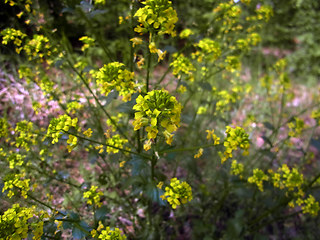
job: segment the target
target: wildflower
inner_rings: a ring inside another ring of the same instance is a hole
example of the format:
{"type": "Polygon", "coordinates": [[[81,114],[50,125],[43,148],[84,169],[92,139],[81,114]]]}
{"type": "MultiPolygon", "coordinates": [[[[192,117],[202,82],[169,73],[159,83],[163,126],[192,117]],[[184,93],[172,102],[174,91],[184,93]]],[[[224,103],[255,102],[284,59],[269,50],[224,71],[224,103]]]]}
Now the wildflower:
{"type": "Polygon", "coordinates": [[[87,199],[87,204],[92,205],[94,205],[98,207],[101,207],[102,203],[100,201],[100,196],[104,195],[103,194],[101,191],[97,191],[98,186],[91,186],[90,190],[83,193],[83,198],[87,199]]]}
{"type": "Polygon", "coordinates": [[[7,28],[3,30],[0,33],[3,37],[2,39],[2,43],[3,45],[7,45],[8,43],[13,41],[13,42],[16,47],[16,51],[19,55],[21,53],[23,40],[27,35],[18,30],[11,28],[7,28]]]}
{"type": "Polygon", "coordinates": [[[141,38],[135,37],[133,38],[130,39],[130,40],[132,43],[132,47],[134,47],[138,45],[142,44],[143,40],[141,38]]]}
{"type": "Polygon", "coordinates": [[[88,137],[91,137],[92,136],[92,132],[91,128],[88,128],[87,130],[83,132],[84,135],[88,137]]]}
{"type": "Polygon", "coordinates": [[[20,192],[22,197],[27,198],[27,193],[30,189],[29,183],[30,181],[30,179],[25,179],[25,174],[23,171],[22,173],[14,174],[14,173],[6,175],[4,179],[4,186],[2,190],[3,193],[6,190],[8,190],[8,192],[7,196],[10,198],[15,195],[14,189],[19,189],[20,192]]]}
{"type": "Polygon", "coordinates": [[[179,35],[180,38],[185,39],[183,38],[188,38],[189,36],[194,34],[194,32],[190,29],[187,28],[183,30],[179,35]]]}
{"type": "Polygon", "coordinates": [[[241,68],[241,63],[239,57],[235,56],[227,56],[226,60],[225,58],[225,63],[227,64],[226,66],[226,70],[230,71],[231,72],[235,72],[233,71],[240,70],[241,68]]]}
{"type": "Polygon", "coordinates": [[[258,187],[261,192],[263,192],[263,181],[268,181],[269,179],[269,177],[260,169],[254,169],[253,172],[253,176],[249,177],[248,180],[249,183],[255,183],[258,187]]]}
{"type": "Polygon", "coordinates": [[[117,134],[113,136],[112,137],[107,139],[106,142],[109,146],[107,146],[107,150],[105,150],[109,153],[118,153],[119,151],[118,147],[119,148],[123,148],[123,145],[129,141],[126,139],[120,138],[122,137],[118,134],[117,134]],[[114,147],[109,147],[112,146],[114,146],[114,147]],[[113,148],[115,147],[116,147],[117,148],[113,148]]]}
{"type": "Polygon", "coordinates": [[[79,38],[80,41],[84,43],[85,44],[81,47],[81,51],[83,51],[83,52],[87,49],[93,46],[95,42],[95,39],[92,38],[87,36],[82,36],[84,37],[79,38]]]}
{"type": "Polygon", "coordinates": [[[120,229],[118,228],[116,228],[113,230],[112,231],[110,227],[106,227],[106,229],[101,231],[100,236],[99,234],[98,239],[107,240],[123,240],[127,239],[125,235],[121,233],[120,229]]]}
{"type": "Polygon", "coordinates": [[[173,53],[173,60],[170,64],[173,68],[173,75],[180,79],[182,76],[182,74],[186,75],[188,80],[192,81],[194,80],[193,73],[196,69],[195,68],[191,62],[189,58],[183,56],[185,55],[181,54],[179,56],[176,52],[174,55],[173,53]]]}
{"type": "Polygon", "coordinates": [[[216,133],[215,135],[214,130],[206,130],[207,134],[207,140],[210,140],[212,138],[214,142],[214,145],[216,145],[220,144],[220,138],[216,136],[216,133]]]}
{"type": "Polygon", "coordinates": [[[271,16],[273,16],[273,12],[272,7],[265,5],[263,5],[256,9],[257,17],[260,20],[265,20],[263,21],[267,22],[269,21],[271,16]]]}
{"type": "Polygon", "coordinates": [[[136,110],[134,123],[133,121],[134,130],[138,130],[142,127],[146,126],[146,130],[148,134],[148,139],[154,139],[157,137],[159,130],[161,130],[166,139],[168,144],[171,144],[172,139],[172,135],[169,135],[174,131],[176,131],[179,126],[180,120],[180,115],[182,106],[177,102],[176,98],[172,96],[165,90],[152,90],[154,91],[148,92],[146,96],[139,95],[136,101],[136,105],[134,105],[133,109],[136,110]]]}
{"type": "Polygon", "coordinates": [[[127,161],[121,161],[119,164],[120,169],[121,168],[124,167],[124,166],[126,162],[127,161]]]}
{"type": "Polygon", "coordinates": [[[208,61],[213,61],[217,60],[220,55],[221,55],[221,51],[220,44],[208,38],[205,38],[201,40],[200,39],[199,43],[195,44],[196,48],[197,47],[201,49],[192,54],[195,59],[196,57],[198,62],[202,62],[203,60],[208,61]]]}
{"type": "Polygon", "coordinates": [[[77,137],[73,135],[70,134],[69,137],[68,141],[67,139],[68,147],[67,145],[68,152],[71,152],[77,145],[77,137]]]}
{"type": "Polygon", "coordinates": [[[200,158],[202,156],[203,152],[203,148],[200,148],[198,151],[198,153],[194,155],[194,158],[200,158]]]}
{"type": "Polygon", "coordinates": [[[301,208],[303,212],[304,213],[308,213],[312,215],[313,216],[317,216],[320,209],[319,204],[312,195],[309,195],[308,198],[303,201],[305,205],[304,204],[301,208]]]}
{"type": "Polygon", "coordinates": [[[37,60],[39,59],[41,63],[43,61],[44,57],[49,56],[52,54],[51,46],[48,38],[42,35],[39,35],[35,34],[32,39],[27,42],[24,46],[24,50],[27,55],[29,60],[37,60]]]}
{"type": "Polygon", "coordinates": [[[166,55],[166,51],[163,52],[162,50],[156,48],[156,46],[154,42],[151,42],[149,45],[150,54],[151,53],[157,53],[158,55],[158,62],[159,62],[164,59],[165,55],[166,55]]]}
{"type": "Polygon", "coordinates": [[[161,181],[157,184],[157,188],[162,189],[162,187],[164,183],[161,181]]]}
{"type": "Polygon", "coordinates": [[[77,111],[83,108],[83,105],[80,103],[76,101],[73,101],[67,104],[67,108],[66,112],[69,114],[75,114],[76,112],[77,111]]]}
{"type": "Polygon", "coordinates": [[[95,0],[94,3],[95,4],[99,4],[104,5],[106,1],[107,0],[95,0]]]}
{"type": "Polygon", "coordinates": [[[164,200],[166,199],[172,207],[174,210],[178,206],[182,204],[186,204],[187,202],[192,200],[192,190],[190,186],[187,182],[181,182],[176,178],[172,178],[170,182],[170,186],[169,186],[165,188],[165,193],[161,196],[160,197],[164,200]]]}
{"type": "Polygon", "coordinates": [[[297,117],[296,118],[295,116],[294,121],[289,122],[288,125],[288,126],[290,130],[288,134],[291,137],[298,137],[301,133],[304,128],[305,128],[305,124],[303,120],[297,117]]]}
{"type": "Polygon", "coordinates": [[[184,85],[180,85],[177,91],[180,93],[183,93],[187,91],[187,89],[184,85]]]}
{"type": "Polygon", "coordinates": [[[14,169],[17,166],[22,166],[24,162],[24,160],[26,156],[24,155],[23,155],[16,153],[11,153],[7,158],[8,163],[9,161],[9,167],[10,169],[14,169]]]}
{"type": "Polygon", "coordinates": [[[40,240],[43,233],[43,219],[47,215],[40,212],[36,212],[33,207],[31,208],[22,207],[18,204],[14,204],[14,205],[3,213],[0,217],[0,239],[27,239],[28,235],[30,232],[34,235],[33,240],[40,240]]]}
{"type": "MultiPolygon", "coordinates": [[[[77,131],[78,130],[78,126],[77,125],[78,119],[76,118],[73,119],[69,116],[65,114],[60,116],[58,117],[60,118],[53,118],[50,122],[47,132],[47,136],[52,138],[52,144],[57,143],[63,134],[64,132],[68,132],[70,128],[70,127],[74,127],[77,131]]],[[[67,147],[69,152],[75,147],[76,147],[77,142],[77,138],[73,135],[70,134],[67,143],[70,145],[67,147]]]]}
{"type": "Polygon", "coordinates": [[[207,107],[201,106],[200,106],[197,111],[197,115],[201,115],[206,113],[207,111],[207,107]]]}
{"type": "Polygon", "coordinates": [[[145,5],[145,7],[138,9],[134,16],[138,18],[139,25],[133,30],[141,34],[149,32],[152,34],[154,33],[159,35],[168,34],[174,37],[177,34],[174,30],[175,24],[178,20],[177,13],[172,7],[172,2],[167,0],[147,0],[141,3],[145,5]]]}
{"type": "Polygon", "coordinates": [[[146,140],[143,146],[144,150],[147,151],[151,149],[152,142],[149,138],[148,140],[146,140]]]}
{"type": "Polygon", "coordinates": [[[238,149],[238,147],[239,147],[244,150],[243,154],[245,155],[249,154],[248,150],[250,146],[248,136],[249,135],[245,133],[244,129],[240,127],[232,128],[228,125],[226,128],[227,137],[224,142],[225,152],[224,151],[224,156],[221,156],[221,161],[222,163],[228,159],[228,158],[232,158],[232,153],[233,151],[238,149]]]}
{"type": "Polygon", "coordinates": [[[121,25],[124,21],[123,17],[121,16],[119,16],[119,25],[121,25]]]}
{"type": "Polygon", "coordinates": [[[123,96],[123,101],[127,102],[131,100],[131,95],[136,92],[135,88],[136,86],[133,80],[134,76],[134,73],[129,71],[125,69],[125,65],[121,63],[117,62],[113,62],[106,65],[99,69],[98,73],[96,74],[97,82],[100,88],[102,94],[107,95],[113,90],[117,90],[120,96],[123,96]]]}
{"type": "Polygon", "coordinates": [[[7,137],[8,135],[8,131],[9,125],[6,119],[4,118],[0,118],[0,138],[3,137],[7,137]]]}
{"type": "Polygon", "coordinates": [[[22,121],[17,123],[15,130],[17,136],[15,138],[15,146],[18,147],[23,148],[27,151],[31,150],[30,149],[30,145],[32,144],[35,145],[36,143],[36,134],[33,133],[33,123],[25,120],[22,121]]]}
{"type": "Polygon", "coordinates": [[[231,165],[231,169],[230,174],[235,175],[239,175],[240,179],[242,179],[242,174],[244,169],[244,165],[242,163],[238,163],[237,160],[233,160],[231,165]]]}

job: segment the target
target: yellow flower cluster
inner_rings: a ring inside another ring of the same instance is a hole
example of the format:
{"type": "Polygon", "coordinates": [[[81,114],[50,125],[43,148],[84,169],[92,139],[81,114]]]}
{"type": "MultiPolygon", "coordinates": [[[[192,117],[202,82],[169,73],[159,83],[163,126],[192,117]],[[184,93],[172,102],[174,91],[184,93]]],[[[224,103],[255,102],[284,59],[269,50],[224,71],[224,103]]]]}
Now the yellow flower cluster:
{"type": "Polygon", "coordinates": [[[0,32],[0,34],[4,37],[2,39],[2,43],[3,45],[7,45],[9,42],[13,41],[13,42],[16,47],[16,49],[15,49],[18,54],[21,52],[22,48],[22,41],[27,35],[23,33],[19,30],[18,30],[11,28],[7,28],[0,32]]]}
{"type": "Polygon", "coordinates": [[[8,135],[8,131],[9,125],[6,119],[4,118],[0,118],[0,138],[5,137],[9,136],[8,135]]]}
{"type": "Polygon", "coordinates": [[[165,191],[164,195],[160,196],[163,200],[167,200],[174,210],[178,206],[182,204],[185,204],[193,199],[192,194],[192,190],[190,186],[187,182],[181,182],[176,178],[172,178],[170,182],[170,186],[165,187],[165,191]]]}
{"type": "MultiPolygon", "coordinates": [[[[52,143],[52,144],[57,143],[59,139],[63,134],[63,132],[65,132],[69,131],[70,127],[72,127],[77,128],[77,124],[78,120],[77,118],[72,119],[71,117],[65,114],[63,115],[62,115],[57,118],[53,118],[50,122],[49,127],[48,125],[47,136],[48,136],[53,138],[52,143]]],[[[72,139],[72,143],[74,140],[75,139],[72,139]]]]}
{"type": "Polygon", "coordinates": [[[194,52],[192,55],[193,58],[197,58],[198,63],[199,62],[202,62],[203,60],[208,61],[208,62],[217,60],[221,54],[221,50],[220,45],[219,43],[208,38],[205,38],[201,40],[200,39],[199,43],[195,44],[195,46],[200,48],[202,50],[194,52]]]}
{"type": "Polygon", "coordinates": [[[232,104],[235,104],[241,97],[240,93],[243,93],[244,91],[242,87],[240,86],[233,86],[230,91],[225,90],[217,91],[215,87],[211,90],[213,90],[213,95],[216,99],[216,108],[215,115],[220,114],[218,115],[222,115],[225,112],[230,111],[232,107],[232,104]]]}
{"type": "Polygon", "coordinates": [[[91,128],[89,128],[82,133],[87,137],[91,137],[92,136],[92,132],[91,128]]]}
{"type": "Polygon", "coordinates": [[[135,88],[136,86],[133,80],[134,78],[134,73],[129,71],[125,69],[125,64],[117,62],[113,62],[106,65],[99,69],[99,70],[96,74],[97,82],[100,88],[101,92],[107,96],[112,90],[117,90],[120,96],[123,96],[123,101],[127,102],[131,100],[131,95],[136,92],[135,88]]]}
{"type": "Polygon", "coordinates": [[[193,81],[194,81],[194,78],[193,73],[196,69],[195,68],[191,62],[190,59],[181,54],[174,53],[173,56],[173,60],[170,64],[171,67],[173,67],[173,75],[177,77],[179,79],[181,78],[182,74],[184,74],[186,75],[188,80],[193,81]]]}
{"type": "Polygon", "coordinates": [[[191,29],[185,28],[187,29],[182,30],[180,34],[179,35],[180,38],[183,39],[190,37],[189,36],[194,34],[194,33],[191,29]]]}
{"type": "Polygon", "coordinates": [[[69,102],[67,105],[67,110],[65,111],[69,114],[74,114],[79,110],[83,108],[83,105],[80,103],[76,101],[71,101],[73,102],[69,102]]]}
{"type": "Polygon", "coordinates": [[[243,177],[242,174],[244,170],[244,165],[242,163],[238,163],[237,160],[233,160],[231,165],[231,169],[230,174],[235,175],[239,175],[240,179],[244,178],[243,177]]]}
{"type": "Polygon", "coordinates": [[[4,181],[4,186],[2,190],[3,193],[6,190],[8,190],[7,196],[10,198],[15,195],[15,194],[14,190],[17,188],[20,190],[22,197],[27,198],[27,193],[30,189],[29,185],[30,179],[24,179],[25,175],[24,173],[16,174],[12,173],[5,176],[4,181]]]}
{"type": "Polygon", "coordinates": [[[15,139],[15,146],[20,148],[24,148],[27,151],[31,150],[30,149],[30,144],[36,144],[36,134],[32,132],[33,130],[33,123],[25,120],[22,121],[17,123],[15,130],[16,135],[17,135],[15,139]]]}
{"type": "Polygon", "coordinates": [[[200,158],[203,154],[203,148],[200,148],[197,153],[197,154],[194,155],[194,158],[200,158]]]}
{"type": "Polygon", "coordinates": [[[111,119],[107,119],[106,123],[107,123],[108,126],[110,126],[112,131],[115,132],[117,130],[117,126],[113,124],[113,122],[118,123],[119,123],[120,119],[124,116],[123,115],[122,113],[118,113],[117,116],[111,116],[111,119]],[[113,121],[110,120],[112,119],[113,121]]]}
{"type": "Polygon", "coordinates": [[[227,71],[232,72],[236,71],[241,70],[241,62],[239,56],[227,56],[225,60],[226,65],[225,67],[227,71]]]}
{"type": "Polygon", "coordinates": [[[305,194],[303,190],[304,179],[303,174],[299,172],[297,168],[290,169],[285,163],[276,172],[269,170],[272,180],[274,187],[281,189],[285,189],[288,195],[289,191],[294,198],[290,201],[288,205],[293,208],[299,205],[304,213],[308,213],[316,217],[320,209],[319,204],[313,196],[309,194],[308,198],[304,198],[305,194]]]}
{"type": "Polygon", "coordinates": [[[4,212],[0,217],[0,239],[8,240],[27,239],[30,229],[32,232],[34,240],[40,240],[43,233],[43,223],[42,219],[47,215],[40,212],[35,211],[34,207],[30,208],[22,207],[18,204],[14,204],[11,208],[4,212]],[[34,218],[37,214],[39,218],[34,218]]]}
{"type": "Polygon", "coordinates": [[[133,38],[130,39],[130,40],[132,43],[132,47],[134,47],[143,43],[143,40],[141,38],[135,37],[133,38]]]}
{"type": "MultiPolygon", "coordinates": [[[[122,137],[118,134],[117,134],[113,136],[112,137],[107,139],[106,143],[109,145],[119,148],[123,148],[123,145],[127,143],[128,141],[127,139],[121,138],[122,137]]],[[[118,153],[119,151],[120,150],[112,147],[110,147],[108,146],[106,150],[109,153],[118,153]]]]}
{"type": "Polygon", "coordinates": [[[152,34],[154,33],[159,35],[168,34],[174,37],[176,34],[175,29],[174,31],[175,24],[178,20],[177,13],[172,7],[172,2],[167,0],[147,0],[141,3],[145,5],[145,7],[138,9],[134,16],[134,17],[138,17],[138,21],[140,24],[134,30],[139,33],[142,34],[149,32],[152,34]]]}
{"type": "Polygon", "coordinates": [[[102,191],[97,191],[98,186],[91,186],[90,190],[83,193],[83,198],[87,199],[87,204],[92,205],[99,207],[101,207],[102,203],[100,200],[100,196],[104,196],[103,195],[102,191]]]}
{"type": "Polygon", "coordinates": [[[257,12],[257,17],[259,20],[263,20],[267,22],[268,22],[273,15],[273,11],[272,7],[265,5],[263,5],[258,8],[257,7],[256,14],[257,12]]]}
{"type": "Polygon", "coordinates": [[[315,196],[309,195],[308,198],[301,201],[300,201],[299,205],[302,205],[301,207],[303,213],[308,213],[313,216],[317,216],[320,209],[319,202],[318,203],[314,197],[315,196]],[[303,205],[301,204],[305,204],[303,205]]]}
{"type": "Polygon", "coordinates": [[[233,1],[231,1],[227,3],[220,3],[213,11],[216,15],[217,13],[216,21],[222,21],[221,24],[221,30],[223,33],[227,33],[234,28],[231,28],[236,24],[238,23],[240,14],[241,14],[241,7],[237,5],[235,5],[233,1]]]}
{"type": "Polygon", "coordinates": [[[125,235],[121,233],[120,229],[119,228],[115,228],[113,231],[109,226],[104,229],[104,227],[100,220],[97,230],[93,229],[91,232],[92,237],[97,238],[103,240],[123,240],[127,239],[125,235]]]}
{"type": "Polygon", "coordinates": [[[295,116],[294,121],[289,122],[288,125],[288,126],[290,130],[288,134],[291,137],[298,137],[300,136],[302,131],[305,127],[305,124],[303,120],[297,117],[296,117],[295,116]]]}
{"type": "Polygon", "coordinates": [[[232,158],[232,153],[233,151],[238,149],[238,147],[239,147],[244,150],[243,155],[248,155],[249,154],[248,150],[250,146],[249,141],[248,134],[246,134],[244,129],[240,127],[232,128],[230,126],[226,126],[226,131],[227,137],[224,142],[225,151],[223,155],[220,152],[221,162],[224,163],[228,158],[232,158]]]}
{"type": "Polygon", "coordinates": [[[260,169],[254,169],[253,172],[253,176],[249,177],[248,180],[249,183],[255,183],[261,192],[263,192],[263,181],[268,181],[269,179],[269,177],[260,169]]]}
{"type": "Polygon", "coordinates": [[[155,139],[160,129],[160,126],[164,128],[162,132],[166,140],[167,144],[171,144],[173,137],[172,132],[177,130],[179,126],[180,121],[180,117],[182,106],[177,101],[175,97],[170,95],[167,90],[152,90],[154,91],[148,92],[146,96],[139,95],[133,108],[136,112],[135,115],[135,119],[133,123],[135,131],[147,125],[146,130],[148,133],[148,139],[155,139]]]}
{"type": "Polygon", "coordinates": [[[43,62],[44,58],[43,60],[44,57],[49,57],[52,53],[56,51],[56,49],[50,49],[52,48],[51,46],[48,38],[42,35],[36,35],[38,34],[34,35],[32,39],[30,40],[25,44],[24,49],[25,53],[29,56],[28,59],[31,60],[40,60],[40,62],[43,62]]]}
{"type": "Polygon", "coordinates": [[[92,38],[87,36],[84,36],[78,39],[82,42],[83,42],[83,46],[81,47],[81,51],[83,51],[83,52],[87,49],[93,46],[95,42],[95,39],[92,38]]]}
{"type": "Polygon", "coordinates": [[[12,153],[12,151],[8,157],[7,156],[7,160],[9,163],[9,167],[10,169],[14,169],[17,166],[22,166],[24,162],[24,160],[26,156],[24,155],[23,155],[16,153],[12,153]]]}
{"type": "Polygon", "coordinates": [[[207,140],[210,140],[212,138],[214,142],[214,145],[219,145],[220,143],[220,138],[218,137],[217,136],[214,132],[214,129],[210,130],[206,130],[207,134],[207,140]]]}
{"type": "Polygon", "coordinates": [[[288,166],[284,163],[281,168],[279,168],[277,172],[273,172],[272,170],[269,170],[270,174],[271,174],[274,187],[275,187],[282,189],[287,187],[288,191],[293,191],[296,187],[296,189],[300,190],[304,181],[303,178],[303,174],[299,173],[298,169],[297,168],[293,168],[290,170],[288,166]]]}

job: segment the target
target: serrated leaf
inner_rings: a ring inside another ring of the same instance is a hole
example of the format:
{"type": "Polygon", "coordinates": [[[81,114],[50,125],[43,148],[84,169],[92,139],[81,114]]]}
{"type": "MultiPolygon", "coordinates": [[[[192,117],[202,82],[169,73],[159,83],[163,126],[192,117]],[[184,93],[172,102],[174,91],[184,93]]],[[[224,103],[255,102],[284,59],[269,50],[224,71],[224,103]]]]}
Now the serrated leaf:
{"type": "Polygon", "coordinates": [[[107,215],[108,210],[107,206],[103,206],[101,207],[94,212],[96,213],[94,213],[97,220],[98,221],[103,221],[106,217],[106,213],[107,215]]]}
{"type": "Polygon", "coordinates": [[[86,237],[86,235],[83,231],[76,227],[75,226],[72,230],[72,235],[74,239],[81,239],[85,237],[86,237]]]}
{"type": "Polygon", "coordinates": [[[164,194],[163,190],[159,189],[152,183],[148,183],[146,187],[146,194],[150,200],[151,199],[154,202],[156,202],[163,206],[167,204],[159,197],[164,194]]]}
{"type": "Polygon", "coordinates": [[[132,168],[131,172],[132,176],[139,176],[137,175],[143,176],[145,177],[150,176],[150,168],[146,160],[137,155],[133,155],[131,160],[127,162],[127,164],[132,166],[132,168]]]}

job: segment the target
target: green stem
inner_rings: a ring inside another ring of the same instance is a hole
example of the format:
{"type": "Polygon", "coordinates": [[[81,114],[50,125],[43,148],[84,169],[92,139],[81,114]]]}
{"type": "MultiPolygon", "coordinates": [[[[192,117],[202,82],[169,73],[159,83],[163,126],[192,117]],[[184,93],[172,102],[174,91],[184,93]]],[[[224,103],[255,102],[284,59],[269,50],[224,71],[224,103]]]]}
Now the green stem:
{"type": "Polygon", "coordinates": [[[217,145],[213,143],[212,144],[208,144],[197,146],[192,147],[180,148],[173,149],[163,150],[158,152],[159,154],[163,153],[180,152],[189,151],[198,150],[200,148],[206,148],[214,146],[218,146],[222,144],[217,145]]]}
{"type": "Polygon", "coordinates": [[[146,91],[148,94],[149,90],[149,86],[150,72],[151,58],[151,54],[149,50],[148,49],[147,62],[147,68],[146,83],[146,91]]]}
{"type": "Polygon", "coordinates": [[[111,145],[94,140],[84,137],[78,135],[67,131],[62,131],[65,132],[67,134],[72,135],[80,139],[84,140],[101,145],[109,147],[120,150],[120,151],[133,154],[136,155],[150,159],[150,156],[136,152],[135,152],[121,148],[111,145]]]}

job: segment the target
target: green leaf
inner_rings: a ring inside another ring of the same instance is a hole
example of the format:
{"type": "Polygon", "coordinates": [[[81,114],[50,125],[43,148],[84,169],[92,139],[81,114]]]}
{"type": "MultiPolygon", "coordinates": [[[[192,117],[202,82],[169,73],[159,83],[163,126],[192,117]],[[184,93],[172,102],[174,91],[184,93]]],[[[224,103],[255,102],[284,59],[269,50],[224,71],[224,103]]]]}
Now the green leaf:
{"type": "Polygon", "coordinates": [[[263,125],[268,129],[273,131],[275,129],[273,125],[269,122],[263,122],[263,125]]]}

